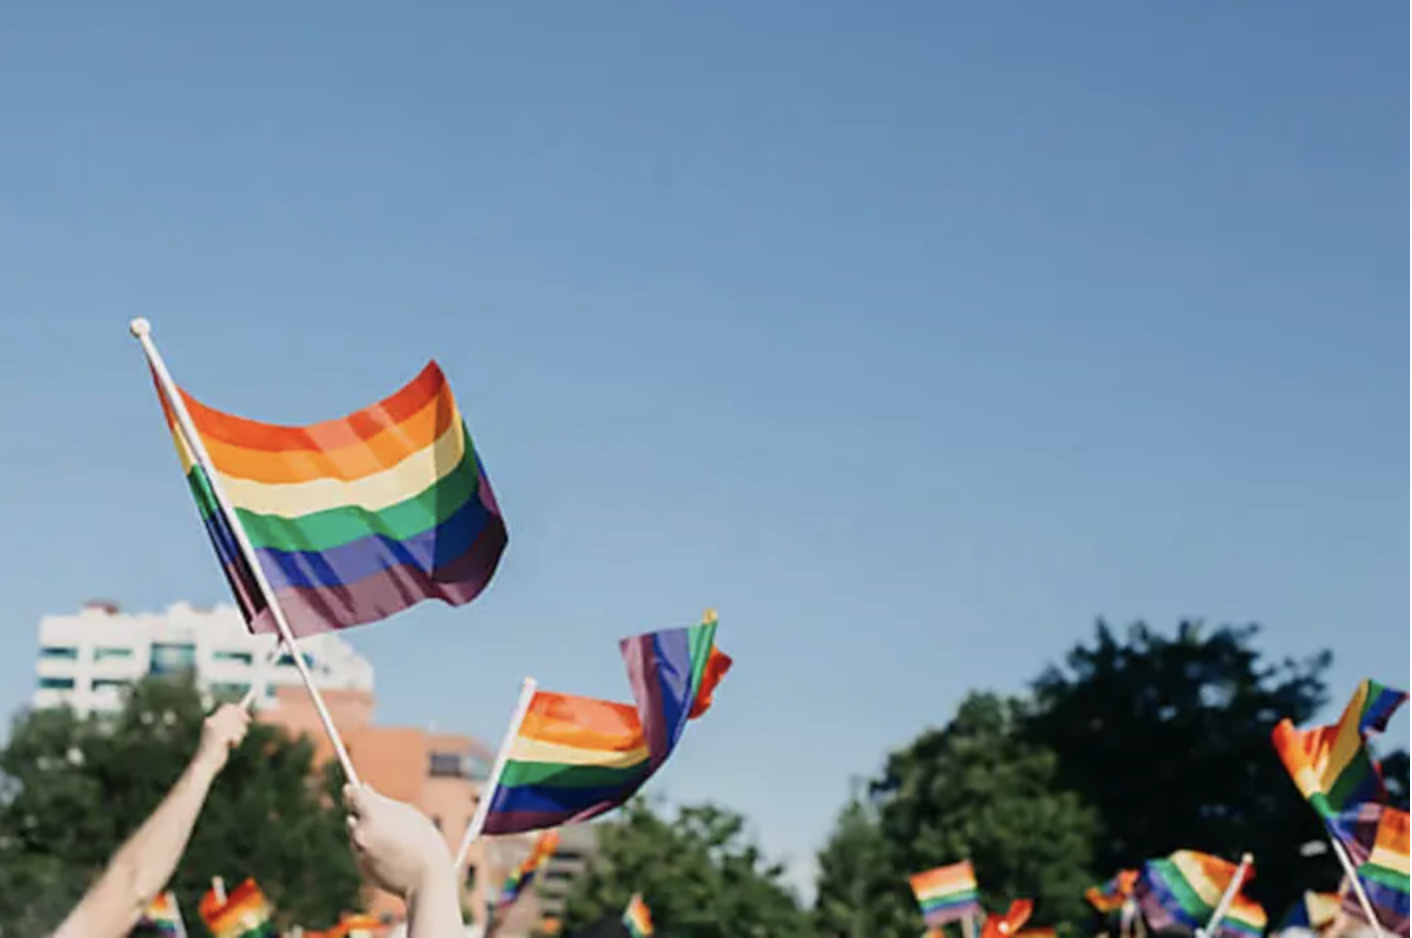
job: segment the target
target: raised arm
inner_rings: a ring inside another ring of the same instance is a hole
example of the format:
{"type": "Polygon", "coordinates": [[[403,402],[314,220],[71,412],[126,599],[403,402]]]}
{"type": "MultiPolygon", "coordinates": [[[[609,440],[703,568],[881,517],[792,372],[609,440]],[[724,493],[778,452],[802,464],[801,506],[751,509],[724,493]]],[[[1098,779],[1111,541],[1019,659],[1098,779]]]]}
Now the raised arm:
{"type": "Polygon", "coordinates": [[[205,721],[198,750],[174,786],[154,812],[114,855],[102,874],[54,934],[53,938],[123,938],[134,928],[144,911],[168,882],[184,850],[211,785],[226,763],[230,750],[243,740],[250,722],[245,709],[226,704],[205,721]]]}
{"type": "Polygon", "coordinates": [[[344,790],[353,848],[361,868],[374,882],[405,899],[408,915],[407,938],[462,938],[464,931],[458,886],[447,845],[427,817],[409,805],[387,798],[367,787],[349,787],[344,790]]]}

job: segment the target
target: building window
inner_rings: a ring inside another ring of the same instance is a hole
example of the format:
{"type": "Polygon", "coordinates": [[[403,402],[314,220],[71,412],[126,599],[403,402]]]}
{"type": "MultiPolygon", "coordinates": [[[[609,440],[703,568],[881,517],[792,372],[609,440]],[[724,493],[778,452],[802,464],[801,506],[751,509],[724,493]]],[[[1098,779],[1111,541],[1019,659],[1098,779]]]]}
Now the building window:
{"type": "Polygon", "coordinates": [[[464,778],[468,776],[465,756],[458,753],[439,753],[433,752],[430,757],[429,773],[431,777],[444,778],[464,778]]]}
{"type": "Polygon", "coordinates": [[[92,689],[96,691],[106,689],[121,689],[130,686],[130,681],[122,679],[97,678],[92,681],[92,689]]]}
{"type": "Polygon", "coordinates": [[[216,650],[213,655],[214,661],[222,661],[235,663],[247,666],[253,665],[253,654],[249,652],[239,651],[234,651],[216,650]]]}
{"type": "Polygon", "coordinates": [[[196,654],[195,645],[188,643],[154,643],[151,647],[151,663],[149,671],[154,675],[171,674],[194,670],[196,665],[196,654]]]}
{"type": "Polygon", "coordinates": [[[222,697],[243,698],[250,688],[250,684],[235,682],[213,682],[211,685],[211,691],[216,695],[222,697]]]}
{"type": "MultiPolygon", "coordinates": [[[[295,664],[293,657],[287,653],[280,656],[277,664],[282,667],[293,667],[295,664]]],[[[306,666],[312,668],[314,665],[314,658],[309,654],[305,652],[302,656],[306,666]]]]}
{"type": "Polygon", "coordinates": [[[130,659],[133,655],[131,648],[115,647],[100,647],[95,650],[94,661],[99,661],[117,659],[130,659]]]}
{"type": "Polygon", "coordinates": [[[50,646],[41,647],[41,658],[56,660],[77,660],[78,656],[78,649],[74,647],[50,646]]]}
{"type": "Polygon", "coordinates": [[[39,688],[46,690],[72,690],[74,687],[74,679],[65,677],[41,677],[39,680],[39,688]]]}

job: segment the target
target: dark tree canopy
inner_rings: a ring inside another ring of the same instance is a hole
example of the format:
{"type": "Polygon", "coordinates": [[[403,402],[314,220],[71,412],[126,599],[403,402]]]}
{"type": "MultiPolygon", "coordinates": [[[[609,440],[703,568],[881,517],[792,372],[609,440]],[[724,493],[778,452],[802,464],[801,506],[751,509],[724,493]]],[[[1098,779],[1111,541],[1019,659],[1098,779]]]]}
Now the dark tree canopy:
{"type": "Polygon", "coordinates": [[[793,894],[782,883],[783,867],[768,862],[746,836],[744,818],[714,805],[684,807],[670,820],[639,799],[627,806],[619,817],[599,827],[599,851],[587,873],[575,883],[568,902],[565,924],[571,934],[607,917],[620,916],[634,893],[641,893],[652,914],[657,934],[674,938],[803,938],[809,934],[807,916],[801,911],[793,894]]]}
{"type": "MultiPolygon", "coordinates": [[[[191,684],[162,680],[136,686],[122,711],[113,717],[79,719],[66,709],[21,714],[0,757],[0,935],[45,935],[77,900],[121,844],[156,807],[195,750],[205,712],[191,684]]],[[[232,884],[253,876],[278,907],[281,925],[295,922],[309,928],[325,928],[359,905],[361,881],[350,852],[333,776],[313,770],[313,748],[307,739],[292,740],[275,728],[256,723],[213,786],[172,883],[189,922],[195,923],[197,903],[215,875],[232,884]]]]}
{"type": "Polygon", "coordinates": [[[1002,910],[1015,897],[1036,899],[1035,924],[1079,921],[1086,915],[1081,892],[1092,882],[1091,852],[1098,825],[1093,811],[1074,794],[1057,787],[1055,755],[1022,737],[1019,704],[990,694],[972,694],[945,729],[924,731],[912,744],[888,757],[883,775],[873,786],[876,820],[861,805],[844,812],[832,841],[821,855],[815,918],[834,934],[847,927],[882,938],[911,938],[922,931],[921,919],[906,879],[909,875],[963,859],[973,861],[987,910],[1002,910]],[[849,855],[856,848],[868,851],[871,873],[849,855]]]}
{"type": "Polygon", "coordinates": [[[1331,658],[1327,652],[1299,661],[1266,662],[1254,646],[1256,626],[1210,628],[1184,621],[1171,638],[1136,623],[1122,639],[1100,622],[1094,642],[1073,648],[1062,667],[1049,668],[1036,683],[1034,711],[1027,723],[1028,737],[1059,755],[1059,782],[1099,808],[1104,828],[1094,859],[1103,875],[1186,846],[1234,859],[1247,850],[1254,855],[1258,874],[1251,893],[1271,910],[1285,909],[1304,888],[1331,888],[1339,876],[1331,858],[1302,858],[1299,845],[1323,836],[1322,826],[1296,790],[1270,744],[1271,729],[1284,716],[1305,725],[1329,699],[1323,678],[1331,658]]]}

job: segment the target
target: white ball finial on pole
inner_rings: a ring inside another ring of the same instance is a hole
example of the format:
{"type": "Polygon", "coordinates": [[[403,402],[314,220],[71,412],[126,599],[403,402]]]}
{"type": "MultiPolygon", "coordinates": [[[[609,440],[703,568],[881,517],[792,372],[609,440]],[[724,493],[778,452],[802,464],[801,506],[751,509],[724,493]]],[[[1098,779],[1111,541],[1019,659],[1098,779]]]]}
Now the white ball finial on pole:
{"type": "Polygon", "coordinates": [[[150,334],[151,328],[150,321],[142,317],[138,317],[131,320],[129,326],[131,334],[136,338],[140,339],[150,334]]]}

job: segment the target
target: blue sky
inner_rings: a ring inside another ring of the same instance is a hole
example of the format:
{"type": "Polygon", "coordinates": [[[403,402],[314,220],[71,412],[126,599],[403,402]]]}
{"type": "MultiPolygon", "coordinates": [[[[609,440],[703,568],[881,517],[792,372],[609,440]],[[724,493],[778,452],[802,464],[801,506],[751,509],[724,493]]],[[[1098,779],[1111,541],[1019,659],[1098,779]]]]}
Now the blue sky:
{"type": "Polygon", "coordinates": [[[626,689],[613,640],[630,632],[689,623],[711,605],[738,666],[655,789],[679,799],[715,798],[749,813],[769,850],[807,859],[858,775],[928,724],[944,722],[970,687],[1016,691],[1103,616],[1171,625],[1181,616],[1265,623],[1271,653],[1301,655],[1332,645],[1337,696],[1366,674],[1405,683],[1408,654],[1406,6],[1322,3],[714,3],[417,4],[34,4],[0,13],[0,281],[4,539],[0,541],[0,710],[16,708],[31,691],[37,617],[104,595],[135,609],[224,599],[126,320],[145,314],[179,381],[215,406],[284,423],[338,416],[395,389],[433,355],[449,372],[510,520],[513,541],[493,591],[468,609],[425,608],[352,636],[377,665],[382,719],[499,736],[524,673],[562,690],[617,697],[626,689]]]}

